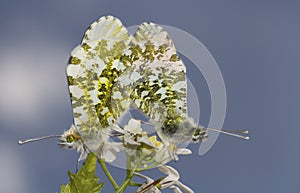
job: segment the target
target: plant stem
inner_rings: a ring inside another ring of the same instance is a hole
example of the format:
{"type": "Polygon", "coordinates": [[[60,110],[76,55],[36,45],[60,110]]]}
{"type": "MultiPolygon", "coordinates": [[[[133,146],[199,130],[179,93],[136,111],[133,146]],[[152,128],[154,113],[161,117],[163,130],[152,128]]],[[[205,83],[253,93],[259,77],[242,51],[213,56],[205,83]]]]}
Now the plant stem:
{"type": "Polygon", "coordinates": [[[131,182],[130,181],[129,186],[133,186],[140,187],[142,184],[135,182],[131,182]]]}
{"type": "Polygon", "coordinates": [[[118,185],[110,173],[107,167],[106,168],[105,160],[103,159],[98,159],[98,161],[102,168],[105,174],[113,186],[115,190],[119,189],[119,186],[118,185]]]}
{"type": "Polygon", "coordinates": [[[132,179],[134,175],[134,170],[127,169],[127,174],[126,178],[122,184],[120,186],[115,192],[116,193],[123,193],[130,184],[132,179]]]}

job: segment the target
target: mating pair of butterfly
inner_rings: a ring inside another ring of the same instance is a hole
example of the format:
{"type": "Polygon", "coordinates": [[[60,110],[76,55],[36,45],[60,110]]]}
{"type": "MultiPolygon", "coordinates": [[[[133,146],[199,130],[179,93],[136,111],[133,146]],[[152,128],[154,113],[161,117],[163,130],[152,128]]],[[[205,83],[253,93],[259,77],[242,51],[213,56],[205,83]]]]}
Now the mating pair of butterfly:
{"type": "MultiPolygon", "coordinates": [[[[127,30],[118,19],[111,16],[106,16],[93,23],[84,34],[81,44],[72,51],[67,70],[69,89],[73,108],[74,122],[70,129],[60,136],[49,136],[21,141],[20,144],[52,137],[60,137],[59,143],[63,148],[76,149],[82,152],[79,160],[84,159],[88,151],[99,152],[99,148],[104,141],[101,136],[105,133],[110,132],[112,127],[118,126],[119,121],[127,110],[133,107],[149,118],[150,122],[156,129],[158,135],[164,143],[176,145],[192,141],[196,142],[204,140],[207,136],[207,130],[215,130],[196,125],[187,115],[187,92],[186,69],[176,52],[173,42],[167,32],[161,27],[152,23],[144,23],[140,25],[134,36],[130,35],[127,30]]],[[[247,137],[222,130],[217,131],[247,139],[247,137]]]]}

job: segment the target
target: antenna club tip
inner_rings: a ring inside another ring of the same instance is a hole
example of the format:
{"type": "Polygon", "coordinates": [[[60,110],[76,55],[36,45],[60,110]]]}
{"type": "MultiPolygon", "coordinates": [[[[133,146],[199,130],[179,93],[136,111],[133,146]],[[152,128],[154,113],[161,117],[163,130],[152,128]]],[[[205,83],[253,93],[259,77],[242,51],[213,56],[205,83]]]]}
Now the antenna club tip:
{"type": "Polygon", "coordinates": [[[248,136],[244,138],[247,140],[249,140],[251,138],[248,136]]]}
{"type": "Polygon", "coordinates": [[[20,145],[24,144],[25,143],[21,140],[19,140],[18,143],[20,145]]]}

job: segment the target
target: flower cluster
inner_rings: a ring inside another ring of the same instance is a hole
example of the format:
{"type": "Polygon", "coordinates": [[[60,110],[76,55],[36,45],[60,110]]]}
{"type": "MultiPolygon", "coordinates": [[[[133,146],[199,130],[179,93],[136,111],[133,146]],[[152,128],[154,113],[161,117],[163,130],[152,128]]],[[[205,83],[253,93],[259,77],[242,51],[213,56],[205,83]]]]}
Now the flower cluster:
{"type": "Polygon", "coordinates": [[[159,180],[154,180],[144,175],[139,173],[135,173],[135,175],[146,179],[146,183],[139,187],[137,191],[139,193],[161,193],[160,189],[172,188],[175,193],[182,193],[181,189],[188,193],[192,193],[194,192],[190,188],[183,184],[179,181],[180,176],[178,172],[173,168],[169,166],[165,165],[158,166],[158,168],[161,172],[162,172],[168,176],[161,178],[157,179],[159,180]]]}
{"type": "MultiPolygon", "coordinates": [[[[111,137],[117,137],[121,143],[116,142],[114,143],[118,143],[118,147],[126,152],[127,160],[127,167],[132,171],[134,171],[134,175],[146,179],[146,182],[138,188],[137,192],[142,193],[159,193],[161,189],[171,188],[175,193],[179,193],[183,190],[188,193],[192,193],[193,191],[179,181],[180,174],[173,168],[165,164],[167,164],[170,160],[178,160],[178,155],[183,155],[192,154],[191,150],[184,148],[178,148],[173,144],[166,141],[160,141],[155,134],[149,135],[147,132],[143,131],[141,120],[130,119],[127,124],[122,128],[116,125],[111,128],[111,137]],[[151,169],[156,167],[163,173],[167,176],[154,180],[140,173],[143,171],[151,169]]],[[[115,156],[109,155],[109,157],[103,153],[109,150],[102,147],[102,153],[99,153],[105,161],[114,161],[110,158],[117,158],[117,150],[115,156]]],[[[103,143],[108,143],[112,144],[111,140],[103,143]]],[[[107,141],[110,138],[106,138],[107,141]]]]}
{"type": "Polygon", "coordinates": [[[121,140],[123,145],[122,148],[131,159],[131,160],[135,162],[139,161],[139,165],[143,166],[144,165],[149,165],[149,163],[154,163],[153,167],[163,164],[167,163],[171,160],[177,161],[180,154],[186,155],[192,153],[190,149],[184,148],[178,148],[173,144],[167,141],[160,141],[155,134],[149,135],[147,132],[143,131],[141,121],[142,120],[130,119],[127,125],[124,126],[124,128],[117,126],[111,127],[117,134],[119,140],[121,140]]]}

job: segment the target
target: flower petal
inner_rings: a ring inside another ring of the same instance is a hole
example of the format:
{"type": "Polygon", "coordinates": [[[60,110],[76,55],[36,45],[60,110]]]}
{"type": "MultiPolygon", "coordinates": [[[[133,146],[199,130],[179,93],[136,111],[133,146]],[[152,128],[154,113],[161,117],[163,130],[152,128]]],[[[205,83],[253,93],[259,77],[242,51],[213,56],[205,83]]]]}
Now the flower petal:
{"type": "Polygon", "coordinates": [[[137,176],[144,178],[148,181],[147,182],[143,184],[143,185],[138,188],[136,192],[139,193],[161,193],[161,192],[156,186],[157,182],[156,184],[155,181],[151,178],[142,174],[134,172],[136,173],[133,173],[137,176]]]}
{"type": "Polygon", "coordinates": [[[155,156],[155,160],[157,163],[164,164],[170,161],[171,159],[168,149],[163,146],[163,147],[158,150],[157,151],[155,156]]]}
{"type": "Polygon", "coordinates": [[[182,191],[177,187],[173,185],[169,188],[173,189],[173,192],[176,193],[182,193],[182,191]]]}
{"type": "Polygon", "coordinates": [[[126,128],[126,130],[129,130],[127,131],[132,132],[136,134],[141,134],[142,131],[141,126],[141,121],[139,120],[134,119],[130,119],[126,128]]]}
{"type": "Polygon", "coordinates": [[[158,169],[162,172],[168,175],[169,176],[167,176],[162,180],[160,184],[163,189],[168,187],[174,184],[174,182],[178,181],[180,177],[179,173],[173,168],[169,166],[165,165],[161,165],[157,167],[159,168],[158,169]]]}
{"type": "Polygon", "coordinates": [[[158,169],[165,174],[169,176],[167,177],[170,177],[170,179],[175,180],[177,181],[180,177],[179,173],[174,168],[170,166],[165,165],[161,165],[157,167],[159,168],[158,169]]]}
{"type": "Polygon", "coordinates": [[[136,141],[132,138],[133,137],[129,135],[125,135],[124,138],[124,140],[125,144],[129,144],[135,146],[139,146],[140,144],[140,143],[136,141]]]}
{"type": "Polygon", "coordinates": [[[192,151],[190,149],[184,148],[180,148],[182,149],[177,149],[176,152],[177,155],[183,154],[181,155],[187,155],[192,154],[192,151]]]}
{"type": "Polygon", "coordinates": [[[175,184],[176,186],[181,187],[179,188],[183,190],[187,193],[194,193],[194,191],[187,186],[183,184],[179,181],[176,181],[175,184]]]}
{"type": "Polygon", "coordinates": [[[142,178],[145,178],[147,181],[147,183],[151,183],[155,181],[151,178],[140,173],[136,172],[134,172],[134,175],[138,176],[142,178]]]}
{"type": "Polygon", "coordinates": [[[124,128],[123,130],[120,126],[119,126],[115,124],[114,125],[110,127],[110,129],[116,132],[123,134],[125,134],[124,128]]]}
{"type": "Polygon", "coordinates": [[[141,137],[138,141],[141,143],[143,143],[151,147],[156,148],[155,144],[150,140],[146,137],[141,137]]]}

